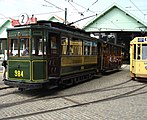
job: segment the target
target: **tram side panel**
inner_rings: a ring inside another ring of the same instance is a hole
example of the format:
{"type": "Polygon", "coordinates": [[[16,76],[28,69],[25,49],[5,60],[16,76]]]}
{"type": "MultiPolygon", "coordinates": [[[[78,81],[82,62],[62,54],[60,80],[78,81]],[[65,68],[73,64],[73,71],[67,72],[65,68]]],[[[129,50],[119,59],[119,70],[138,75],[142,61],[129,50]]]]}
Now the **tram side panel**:
{"type": "Polygon", "coordinates": [[[67,40],[67,36],[65,40],[65,35],[64,38],[62,42],[62,47],[61,66],[61,80],[60,82],[64,84],[64,83],[71,82],[72,85],[72,82],[76,82],[74,83],[80,82],[86,80],[87,80],[95,74],[96,74],[98,65],[97,62],[98,62],[97,53],[97,47],[96,40],[94,41],[90,41],[89,39],[85,40],[78,40],[78,38],[73,38],[68,39],[69,41],[68,43],[67,40]],[[74,39],[76,40],[71,40],[74,39]]]}

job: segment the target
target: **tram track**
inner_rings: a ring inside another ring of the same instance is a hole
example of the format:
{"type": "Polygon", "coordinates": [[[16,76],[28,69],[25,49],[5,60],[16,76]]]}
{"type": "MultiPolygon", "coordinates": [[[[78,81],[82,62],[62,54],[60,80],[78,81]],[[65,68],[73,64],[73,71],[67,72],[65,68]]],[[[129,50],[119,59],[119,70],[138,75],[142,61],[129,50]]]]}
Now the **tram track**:
{"type": "MultiPolygon", "coordinates": [[[[74,100],[70,97],[74,97],[78,96],[77,97],[85,95],[88,95],[100,92],[105,92],[109,91],[109,92],[114,90],[118,90],[128,88],[138,87],[143,85],[145,84],[134,85],[126,86],[122,87],[124,86],[119,86],[125,84],[126,84],[132,80],[129,80],[121,83],[106,87],[107,88],[103,88],[91,90],[77,93],[64,95],[60,95],[50,96],[51,95],[50,93],[42,96],[40,96],[40,94],[37,96],[35,96],[32,98],[25,100],[14,102],[7,104],[0,105],[1,110],[3,108],[10,107],[23,104],[27,103],[31,103],[43,100],[51,100],[55,99],[53,100],[57,99],[57,100],[61,98],[62,99],[67,100],[65,101],[69,101],[75,104],[79,105],[82,103],[75,100],[74,100]]],[[[17,91],[16,95],[17,94],[19,94],[21,93],[17,91]]]]}
{"type": "MultiPolygon", "coordinates": [[[[120,89],[127,88],[127,86],[125,87],[117,87],[124,84],[128,84],[126,83],[131,82],[131,80],[127,80],[127,81],[121,83],[115,84],[111,86],[103,87],[105,88],[100,88],[92,90],[81,92],[70,94],[64,95],[60,95],[54,96],[52,97],[48,96],[48,92],[44,92],[44,94],[41,94],[41,97],[39,94],[38,98],[42,99],[43,96],[43,99],[54,99],[59,98],[70,97],[80,95],[89,94],[99,92],[107,91],[111,90],[120,89]]],[[[130,85],[129,87],[131,87],[130,85]]],[[[58,93],[58,90],[57,91],[58,93]]]]}
{"type": "Polygon", "coordinates": [[[7,88],[12,88],[14,87],[6,86],[4,87],[0,87],[0,90],[9,89],[7,88]]]}
{"type": "Polygon", "coordinates": [[[8,107],[18,105],[20,105],[24,103],[30,103],[42,100],[46,100],[61,99],[59,98],[66,100],[66,101],[70,101],[71,102],[80,105],[78,104],[82,104],[81,103],[75,100],[71,99],[71,97],[81,96],[85,95],[89,95],[100,92],[105,92],[110,91],[123,89],[127,88],[136,87],[142,86],[142,84],[137,85],[133,85],[122,87],[123,86],[117,87],[120,85],[130,82],[130,80],[126,81],[126,82],[111,86],[104,88],[91,90],[77,93],[64,95],[60,95],[50,96],[51,95],[47,96],[49,95],[42,96],[38,95],[40,96],[34,96],[33,98],[26,100],[23,101],[10,103],[10,104],[5,106],[5,105],[3,106],[8,107]]]}
{"type": "Polygon", "coordinates": [[[68,106],[59,107],[52,109],[48,109],[36,112],[29,113],[20,115],[17,115],[13,116],[0,119],[1,120],[16,119],[25,117],[37,115],[46,113],[55,112],[71,108],[79,107],[92,104],[100,103],[114,100],[118,100],[118,99],[130,97],[142,94],[146,94],[147,92],[143,92],[139,91],[145,88],[146,86],[147,88],[147,85],[145,84],[141,84],[139,88],[135,88],[135,89],[124,92],[120,94],[115,95],[111,95],[105,98],[100,98],[93,101],[86,102],[82,102],[82,103],[76,101],[68,97],[68,98],[64,96],[63,99],[67,101],[71,101],[70,102],[75,104],[66,105],[68,106]],[[139,93],[136,93],[137,92],[139,93]]]}
{"type": "MultiPolygon", "coordinates": [[[[135,102],[139,97],[141,98],[147,94],[146,90],[147,86],[147,84],[143,82],[138,82],[132,81],[128,75],[126,75],[126,78],[120,77],[118,74],[114,74],[114,76],[107,76],[102,78],[98,81],[89,82],[80,86],[84,87],[80,89],[79,88],[78,86],[73,86],[69,88],[60,89],[44,90],[36,90],[35,94],[35,90],[31,91],[25,91],[23,92],[17,91],[17,93],[14,93],[13,96],[16,94],[16,97],[17,95],[19,99],[13,99],[16,101],[11,101],[5,102],[2,104],[0,104],[1,112],[7,110],[9,111],[8,115],[10,113],[9,109],[12,110],[10,109],[16,110],[16,114],[7,117],[1,116],[0,119],[1,120],[18,119],[35,117],[45,115],[43,114],[50,115],[56,115],[53,113],[59,113],[59,114],[63,112],[68,114],[71,110],[80,112],[79,110],[90,108],[94,110],[92,107],[98,105],[98,106],[102,106],[102,104],[107,104],[111,102],[110,106],[119,105],[124,105],[125,100],[127,101],[131,101],[135,102]],[[93,86],[96,82],[99,86],[93,86]],[[109,81],[110,83],[109,84],[105,83],[105,82],[109,81]],[[22,108],[23,108],[24,113],[21,112],[22,108]],[[90,85],[90,88],[85,86],[90,85]],[[29,112],[25,112],[29,110],[27,109],[31,110],[29,112]],[[98,84],[102,82],[104,84],[98,84]],[[76,90],[75,89],[77,90],[72,92],[72,90],[76,90]],[[118,104],[116,104],[120,102],[122,103],[118,104]],[[18,111],[20,108],[20,112],[18,111]],[[118,78],[115,77],[119,76],[118,78]],[[119,81],[116,80],[119,79],[119,81]],[[115,79],[112,78],[114,77],[115,79]]],[[[130,103],[132,104],[129,106],[134,107],[134,106],[135,105],[131,106],[134,103],[130,103]]],[[[5,97],[7,97],[7,95],[4,96],[5,97]]],[[[106,109],[110,109],[112,108],[108,108],[106,109]]],[[[123,74],[124,72],[120,73],[123,74]]],[[[7,92],[10,93],[10,91],[7,92]]],[[[3,99],[3,96],[1,98],[3,99]]],[[[12,94],[7,94],[10,95],[12,94]]],[[[92,110],[87,110],[90,111],[92,110]]]]}

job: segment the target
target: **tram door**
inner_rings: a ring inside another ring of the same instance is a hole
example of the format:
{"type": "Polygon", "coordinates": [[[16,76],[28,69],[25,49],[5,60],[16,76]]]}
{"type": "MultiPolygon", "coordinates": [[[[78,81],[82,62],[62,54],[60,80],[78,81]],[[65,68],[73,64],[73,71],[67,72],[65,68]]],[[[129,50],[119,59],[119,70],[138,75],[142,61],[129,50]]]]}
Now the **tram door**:
{"type": "Polygon", "coordinates": [[[97,46],[97,52],[98,50],[97,57],[98,57],[97,62],[98,63],[97,66],[100,71],[102,68],[102,63],[103,65],[102,61],[103,63],[102,56],[102,47],[101,43],[98,43],[97,46]]]}
{"type": "Polygon", "coordinates": [[[60,73],[60,60],[61,62],[59,55],[60,57],[60,49],[59,51],[60,45],[60,34],[54,33],[49,33],[49,59],[48,66],[49,64],[48,72],[49,70],[48,75],[50,77],[59,77],[60,73]]]}

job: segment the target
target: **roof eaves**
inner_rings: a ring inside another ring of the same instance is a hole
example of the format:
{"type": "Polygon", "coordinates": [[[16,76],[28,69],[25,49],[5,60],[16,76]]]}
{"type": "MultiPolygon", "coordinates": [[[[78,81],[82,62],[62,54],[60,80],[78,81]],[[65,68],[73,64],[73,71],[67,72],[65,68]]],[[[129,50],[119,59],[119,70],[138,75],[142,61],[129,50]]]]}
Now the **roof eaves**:
{"type": "Polygon", "coordinates": [[[4,28],[10,21],[11,20],[8,20],[4,22],[5,23],[1,25],[0,28],[0,33],[4,28]]]}
{"type": "Polygon", "coordinates": [[[115,3],[114,3],[106,9],[93,19],[86,24],[85,25],[84,27],[83,25],[83,29],[85,29],[86,28],[92,24],[98,19],[107,13],[107,12],[116,7],[117,8],[124,12],[131,17],[134,18],[134,19],[142,24],[147,27],[147,23],[146,23],[135,16],[122,8],[122,7],[115,3]]]}
{"type": "Polygon", "coordinates": [[[7,25],[8,22],[9,24],[10,20],[8,20],[4,22],[5,23],[1,25],[0,28],[1,29],[7,25]]]}

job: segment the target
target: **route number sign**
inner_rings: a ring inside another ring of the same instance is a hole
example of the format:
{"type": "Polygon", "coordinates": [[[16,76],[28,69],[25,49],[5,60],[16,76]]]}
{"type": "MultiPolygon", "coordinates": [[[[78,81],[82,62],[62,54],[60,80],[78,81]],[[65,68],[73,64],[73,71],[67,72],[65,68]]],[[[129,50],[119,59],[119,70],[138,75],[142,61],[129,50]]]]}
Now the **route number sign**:
{"type": "Polygon", "coordinates": [[[28,23],[29,18],[27,14],[21,14],[19,17],[19,23],[22,25],[24,25],[28,23]]]}
{"type": "Polygon", "coordinates": [[[19,20],[11,19],[12,21],[11,20],[12,26],[28,25],[29,24],[36,24],[37,23],[37,19],[36,16],[35,18],[33,14],[31,18],[28,18],[30,17],[26,14],[21,14],[18,19],[19,20]]]}

